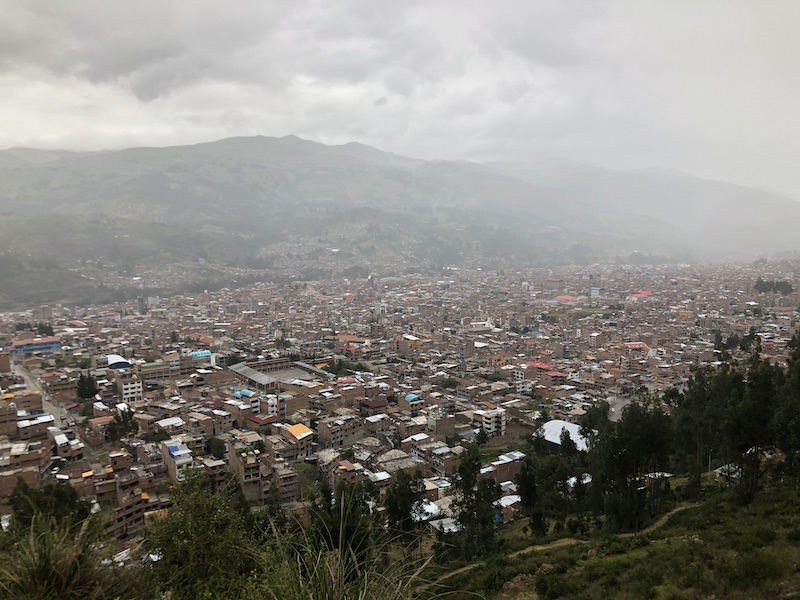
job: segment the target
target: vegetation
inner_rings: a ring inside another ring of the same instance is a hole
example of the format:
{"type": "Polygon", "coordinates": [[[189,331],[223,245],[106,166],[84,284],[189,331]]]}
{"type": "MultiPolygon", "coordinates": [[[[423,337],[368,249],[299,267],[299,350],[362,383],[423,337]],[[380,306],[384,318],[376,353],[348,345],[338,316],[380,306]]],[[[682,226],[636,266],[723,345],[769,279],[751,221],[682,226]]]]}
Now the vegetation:
{"type": "Polygon", "coordinates": [[[160,519],[147,530],[146,550],[156,558],[151,567],[154,579],[162,589],[169,590],[174,600],[204,598],[236,597],[256,564],[252,553],[248,548],[254,541],[253,533],[246,528],[249,509],[238,510],[234,503],[234,497],[230,488],[213,493],[203,473],[191,473],[184,484],[172,488],[173,507],[167,517],[160,519]]]}
{"type": "Polygon", "coordinates": [[[401,470],[396,476],[395,480],[387,491],[385,503],[388,525],[392,533],[406,541],[412,541],[415,536],[417,522],[415,509],[420,493],[425,489],[420,472],[413,476],[401,470]]]}
{"type": "Polygon", "coordinates": [[[492,479],[479,478],[481,466],[480,454],[476,445],[470,445],[462,457],[454,479],[455,497],[454,505],[455,511],[454,517],[458,527],[458,531],[442,534],[438,537],[436,554],[439,559],[458,558],[469,560],[489,554],[497,548],[496,513],[494,503],[500,496],[500,488],[492,479]]]}
{"type": "Polygon", "coordinates": [[[108,424],[106,431],[107,440],[116,441],[127,436],[133,435],[138,432],[138,424],[134,418],[134,414],[132,410],[123,410],[116,413],[112,422],[108,424]]]}
{"type": "Polygon", "coordinates": [[[86,374],[80,373],[77,384],[77,396],[82,399],[92,399],[99,391],[94,377],[90,374],[86,374]]]}
{"type": "Polygon", "coordinates": [[[225,443],[220,439],[216,437],[211,437],[205,444],[204,448],[205,452],[212,455],[216,459],[223,459],[225,455],[226,450],[225,443]]]}
{"type": "Polygon", "coordinates": [[[225,357],[225,366],[232,366],[239,363],[243,360],[240,354],[236,353],[232,353],[225,357]]]}
{"type": "Polygon", "coordinates": [[[787,281],[773,281],[775,280],[766,281],[759,277],[753,288],[760,293],[778,293],[782,295],[791,294],[794,290],[794,289],[791,283],[787,281]]]}
{"type": "Polygon", "coordinates": [[[10,499],[12,525],[6,533],[0,532],[0,596],[9,600],[37,599],[46,600],[71,600],[117,598],[152,598],[152,589],[143,572],[136,568],[121,569],[110,560],[101,543],[101,527],[96,515],[91,515],[88,503],[79,499],[74,489],[69,486],[49,485],[35,491],[19,479],[10,499]]]}
{"type": "Polygon", "coordinates": [[[79,525],[89,517],[90,509],[88,502],[80,499],[75,489],[69,486],[50,484],[38,489],[33,489],[20,477],[8,501],[12,512],[11,533],[16,537],[21,537],[28,533],[32,527],[36,518],[40,518],[40,523],[73,526],[79,525]]]}
{"type": "Polygon", "coordinates": [[[330,362],[324,369],[338,376],[346,375],[355,371],[367,372],[371,372],[371,370],[367,365],[362,362],[356,362],[340,359],[336,359],[332,364],[330,362]]]}
{"type": "Polygon", "coordinates": [[[597,535],[585,541],[566,539],[514,555],[494,558],[440,581],[439,590],[507,600],[529,598],[535,592],[542,599],[604,599],[677,598],[685,600],[707,598],[745,599],[793,597],[800,589],[800,577],[795,566],[800,560],[800,498],[785,483],[769,486],[769,493],[760,495],[749,505],[743,505],[735,492],[715,485],[707,488],[703,504],[688,506],[671,516],[664,525],[639,535],[597,535]]]}
{"type": "Polygon", "coordinates": [[[149,583],[140,569],[118,567],[104,555],[99,545],[96,523],[91,519],[84,520],[76,529],[65,522],[58,523],[38,513],[32,521],[25,535],[14,539],[11,550],[5,552],[0,563],[0,596],[9,600],[37,599],[48,600],[103,600],[109,598],[143,599],[152,597],[149,583]]]}

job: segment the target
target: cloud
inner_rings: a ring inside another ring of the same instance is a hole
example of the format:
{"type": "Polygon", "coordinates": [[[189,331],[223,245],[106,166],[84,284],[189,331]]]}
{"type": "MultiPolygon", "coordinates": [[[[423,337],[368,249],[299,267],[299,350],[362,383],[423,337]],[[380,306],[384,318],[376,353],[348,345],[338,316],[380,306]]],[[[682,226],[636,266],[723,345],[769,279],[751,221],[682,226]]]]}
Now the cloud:
{"type": "Polygon", "coordinates": [[[800,198],[800,178],[790,159],[800,151],[800,119],[795,108],[800,98],[800,77],[793,63],[800,49],[796,34],[800,4],[774,1],[767,7],[750,2],[539,2],[509,0],[499,5],[475,0],[383,3],[365,0],[272,2],[244,0],[233,5],[203,0],[187,3],[86,1],[78,3],[0,0],[0,111],[8,118],[0,132],[0,148],[17,145],[87,149],[191,143],[235,135],[299,135],[328,143],[358,141],[414,157],[525,161],[556,156],[619,168],[658,166],[789,191],[800,198]]]}

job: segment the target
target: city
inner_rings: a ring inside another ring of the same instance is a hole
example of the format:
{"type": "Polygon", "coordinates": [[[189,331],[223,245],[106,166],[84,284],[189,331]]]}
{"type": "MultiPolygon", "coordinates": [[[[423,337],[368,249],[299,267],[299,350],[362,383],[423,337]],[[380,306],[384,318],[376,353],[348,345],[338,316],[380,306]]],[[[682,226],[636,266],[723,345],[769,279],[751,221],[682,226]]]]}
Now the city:
{"type": "MultiPolygon", "coordinates": [[[[433,528],[448,526],[451,481],[466,446],[480,442],[498,450],[480,473],[504,488],[501,503],[506,518],[513,518],[518,497],[515,481],[527,446],[525,439],[541,429],[549,441],[558,445],[562,427],[586,447],[577,425],[586,412],[606,401],[615,421],[629,402],[658,402],[666,390],[685,386],[695,366],[720,364],[723,354],[743,355],[754,335],[760,339],[762,357],[785,366],[789,340],[796,331],[800,298],[794,286],[798,264],[783,262],[769,264],[689,266],[595,266],[533,271],[497,272],[449,270],[441,280],[415,275],[347,281],[296,282],[289,285],[260,284],[214,293],[155,298],[95,307],[40,306],[22,313],[3,313],[2,398],[0,405],[0,499],[5,507],[19,477],[32,489],[52,482],[72,487],[100,509],[108,536],[123,539],[137,534],[151,516],[170,506],[169,485],[183,481],[190,470],[203,471],[218,487],[232,474],[248,502],[258,505],[273,497],[295,514],[307,509],[317,482],[371,482],[382,490],[401,472],[425,474],[426,518],[433,528]],[[789,282],[783,293],[756,290],[756,282],[789,282]]],[[[721,457],[709,456],[709,467],[721,467],[721,457]]]]}

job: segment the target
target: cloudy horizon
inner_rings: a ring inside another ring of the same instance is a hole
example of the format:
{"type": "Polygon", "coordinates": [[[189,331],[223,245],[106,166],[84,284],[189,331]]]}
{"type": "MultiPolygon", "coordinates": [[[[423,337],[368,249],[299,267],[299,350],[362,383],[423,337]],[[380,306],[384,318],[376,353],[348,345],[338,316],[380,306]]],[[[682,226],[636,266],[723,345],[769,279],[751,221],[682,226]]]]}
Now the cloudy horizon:
{"type": "Polygon", "coordinates": [[[360,142],[403,155],[425,158],[520,162],[555,157],[620,169],[657,167],[772,189],[800,200],[800,178],[790,158],[800,153],[800,120],[794,107],[800,99],[800,78],[793,61],[798,49],[795,31],[800,21],[800,4],[789,2],[542,2],[508,1],[499,6],[477,1],[380,3],[363,1],[270,3],[242,1],[232,9],[217,2],[120,4],[95,0],[77,3],[0,0],[4,16],[0,26],[0,111],[6,118],[0,133],[0,146],[90,150],[189,144],[242,135],[297,136],[328,144],[360,142]]]}

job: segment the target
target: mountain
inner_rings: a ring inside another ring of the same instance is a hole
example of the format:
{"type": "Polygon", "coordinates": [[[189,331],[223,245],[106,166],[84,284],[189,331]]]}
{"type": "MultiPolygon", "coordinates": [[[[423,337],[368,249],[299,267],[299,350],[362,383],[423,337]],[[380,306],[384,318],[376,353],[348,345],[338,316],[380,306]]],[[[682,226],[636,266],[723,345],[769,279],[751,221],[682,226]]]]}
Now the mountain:
{"type": "Polygon", "coordinates": [[[5,150],[4,153],[8,154],[20,159],[26,163],[34,163],[34,164],[50,162],[75,155],[73,152],[61,150],[47,150],[28,148],[11,148],[5,150]]]}
{"type": "Polygon", "coordinates": [[[646,243],[638,250],[647,252],[649,248],[655,247],[661,250],[682,248],[694,255],[718,260],[746,257],[755,254],[798,249],[792,232],[800,216],[800,203],[763,190],[695,177],[678,172],[653,169],[629,171],[615,171],[557,159],[527,164],[496,164],[487,166],[495,172],[528,181],[557,194],[567,202],[579,205],[594,219],[596,227],[617,236],[636,231],[645,233],[646,243]]]}
{"type": "Polygon", "coordinates": [[[17,167],[24,166],[28,162],[21,158],[16,156],[9,151],[0,151],[0,169],[4,168],[13,167],[17,167]]]}
{"type": "MultiPolygon", "coordinates": [[[[280,138],[255,136],[184,146],[81,153],[11,148],[0,153],[0,253],[20,261],[20,283],[42,263],[58,270],[70,269],[102,286],[120,287],[105,275],[109,268],[123,274],[161,269],[163,273],[176,265],[203,266],[199,275],[204,283],[229,280],[237,267],[258,269],[261,277],[304,278],[427,269],[447,263],[491,267],[610,260],[635,252],[656,257],[726,258],[798,249],[792,226],[800,219],[800,204],[767,192],[663,171],[616,171],[556,160],[524,164],[478,164],[461,161],[427,161],[400,156],[358,143],[329,146],[291,136],[280,138]]],[[[148,286],[165,290],[187,285],[168,276],[153,277],[148,286]]],[[[24,284],[6,301],[20,302],[27,297],[24,284]]]]}

